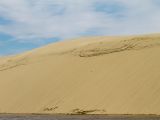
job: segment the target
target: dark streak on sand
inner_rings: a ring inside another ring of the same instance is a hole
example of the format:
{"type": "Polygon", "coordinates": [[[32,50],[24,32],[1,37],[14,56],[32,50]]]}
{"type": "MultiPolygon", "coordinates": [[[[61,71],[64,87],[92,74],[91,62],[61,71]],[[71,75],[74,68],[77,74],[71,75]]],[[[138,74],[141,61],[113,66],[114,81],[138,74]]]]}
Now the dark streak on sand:
{"type": "Polygon", "coordinates": [[[160,116],[152,115],[23,115],[3,114],[5,115],[0,115],[0,120],[160,120],[160,116]]]}

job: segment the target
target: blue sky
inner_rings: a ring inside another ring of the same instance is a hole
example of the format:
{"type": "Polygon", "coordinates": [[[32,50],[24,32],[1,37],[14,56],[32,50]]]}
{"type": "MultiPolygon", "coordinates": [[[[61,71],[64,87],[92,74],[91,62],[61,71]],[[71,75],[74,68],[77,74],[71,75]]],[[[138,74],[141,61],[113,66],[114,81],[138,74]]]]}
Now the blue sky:
{"type": "Polygon", "coordinates": [[[60,40],[59,38],[51,38],[45,39],[38,41],[38,39],[36,43],[23,41],[24,42],[20,42],[18,41],[13,37],[9,35],[1,34],[0,35],[0,54],[1,56],[10,55],[23,52],[39,47],[40,47],[47,44],[54,42],[56,42],[60,40]]]}
{"type": "Polygon", "coordinates": [[[160,32],[160,23],[159,25],[160,17],[160,4],[159,0],[136,0],[132,1],[128,0],[0,0],[0,56],[14,54],[19,53],[54,42],[62,40],[84,36],[109,35],[121,35],[140,34],[149,33],[160,32]]]}

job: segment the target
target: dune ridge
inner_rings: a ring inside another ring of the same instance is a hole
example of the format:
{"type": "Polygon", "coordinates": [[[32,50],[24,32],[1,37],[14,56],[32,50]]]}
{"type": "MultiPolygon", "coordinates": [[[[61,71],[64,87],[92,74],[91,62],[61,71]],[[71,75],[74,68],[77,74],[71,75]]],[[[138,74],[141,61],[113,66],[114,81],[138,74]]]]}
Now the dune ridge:
{"type": "Polygon", "coordinates": [[[104,42],[94,43],[92,45],[92,43],[84,47],[83,47],[80,49],[73,51],[73,54],[75,51],[75,54],[79,55],[81,57],[89,57],[102,55],[107,54],[118,52],[120,52],[130,50],[138,50],[146,48],[150,48],[153,47],[158,46],[160,45],[160,41],[157,39],[160,39],[159,37],[134,37],[136,38],[131,38],[127,40],[127,39],[125,40],[117,41],[110,43],[106,42],[102,43],[104,42]],[[104,43],[105,45],[105,46],[103,45],[104,43]]]}
{"type": "Polygon", "coordinates": [[[110,36],[106,36],[79,38],[79,39],[61,42],[56,43],[21,54],[17,55],[0,58],[0,113],[51,113],[80,114],[156,114],[160,115],[160,73],[159,75],[160,68],[160,34],[149,34],[151,35],[128,36],[116,36],[118,37],[110,36]]]}

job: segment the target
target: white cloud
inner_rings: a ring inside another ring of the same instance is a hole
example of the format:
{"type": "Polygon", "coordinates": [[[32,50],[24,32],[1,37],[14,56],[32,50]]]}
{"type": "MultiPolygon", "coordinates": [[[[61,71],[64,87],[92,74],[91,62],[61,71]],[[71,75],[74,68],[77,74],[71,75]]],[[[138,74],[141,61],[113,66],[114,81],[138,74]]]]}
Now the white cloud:
{"type": "Polygon", "coordinates": [[[36,40],[48,38],[59,37],[63,39],[82,36],[85,32],[93,30],[99,32],[96,34],[102,35],[125,34],[134,34],[154,32],[160,32],[160,23],[159,25],[160,17],[160,7],[156,4],[155,0],[133,0],[135,1],[127,0],[0,0],[0,16],[12,21],[10,24],[0,25],[0,32],[2,32],[14,36],[16,40],[36,40]],[[102,10],[101,12],[96,11],[95,8],[97,3],[107,4],[109,3],[120,4],[125,8],[121,13],[121,17],[119,16],[115,17],[114,14],[116,13],[108,13],[102,10]]]}

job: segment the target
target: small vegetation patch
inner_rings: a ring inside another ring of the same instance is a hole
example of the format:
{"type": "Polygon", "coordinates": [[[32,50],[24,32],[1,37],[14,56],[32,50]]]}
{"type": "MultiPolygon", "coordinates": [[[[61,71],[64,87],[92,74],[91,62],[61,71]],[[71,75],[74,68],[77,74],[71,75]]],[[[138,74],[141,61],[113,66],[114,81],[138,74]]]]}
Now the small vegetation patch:
{"type": "Polygon", "coordinates": [[[78,109],[73,109],[72,112],[72,114],[78,114],[83,115],[95,112],[102,111],[100,112],[105,112],[105,110],[97,110],[99,109],[87,110],[80,109],[76,108],[78,109]]]}
{"type": "Polygon", "coordinates": [[[57,107],[59,106],[54,106],[56,107],[48,107],[43,109],[43,111],[47,111],[45,112],[49,111],[47,112],[52,111],[53,111],[59,108],[57,107]]]}

